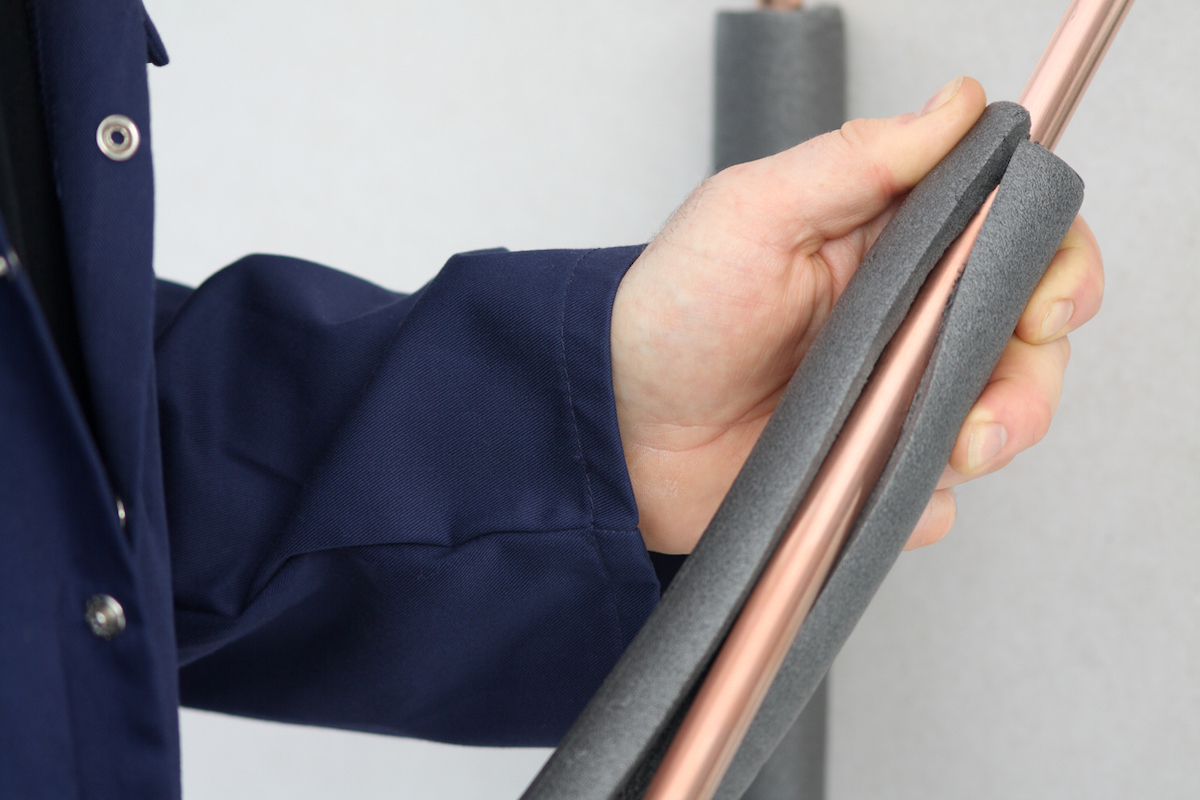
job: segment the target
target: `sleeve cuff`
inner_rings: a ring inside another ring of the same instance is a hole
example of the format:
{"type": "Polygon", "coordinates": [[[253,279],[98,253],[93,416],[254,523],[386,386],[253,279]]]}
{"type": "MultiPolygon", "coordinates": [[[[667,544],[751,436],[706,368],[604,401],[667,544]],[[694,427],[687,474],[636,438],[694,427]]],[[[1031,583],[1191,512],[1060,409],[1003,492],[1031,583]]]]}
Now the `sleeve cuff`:
{"type": "Polygon", "coordinates": [[[643,250],[645,245],[591,250],[579,256],[567,280],[563,308],[562,335],[568,394],[580,451],[597,548],[613,588],[624,641],[630,641],[652,608],[645,605],[645,584],[660,582],[638,529],[638,513],[619,432],[612,381],[611,352],[611,317],[616,290],[625,273],[643,250]]]}

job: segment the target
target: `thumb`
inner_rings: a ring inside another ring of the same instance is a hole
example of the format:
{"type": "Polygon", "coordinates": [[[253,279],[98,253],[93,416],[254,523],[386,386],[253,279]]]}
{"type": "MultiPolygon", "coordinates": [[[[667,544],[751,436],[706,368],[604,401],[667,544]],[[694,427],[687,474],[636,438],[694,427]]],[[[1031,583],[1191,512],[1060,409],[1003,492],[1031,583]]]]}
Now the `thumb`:
{"type": "Polygon", "coordinates": [[[841,237],[882,213],[895,198],[909,191],[950,151],[982,114],[987,100],[982,86],[974,79],[959,77],[944,86],[919,111],[885,119],[861,119],[848,122],[839,130],[817,137],[778,155],[747,165],[757,174],[748,182],[770,190],[759,194],[763,215],[780,221],[783,244],[820,247],[825,240],[841,237]]]}

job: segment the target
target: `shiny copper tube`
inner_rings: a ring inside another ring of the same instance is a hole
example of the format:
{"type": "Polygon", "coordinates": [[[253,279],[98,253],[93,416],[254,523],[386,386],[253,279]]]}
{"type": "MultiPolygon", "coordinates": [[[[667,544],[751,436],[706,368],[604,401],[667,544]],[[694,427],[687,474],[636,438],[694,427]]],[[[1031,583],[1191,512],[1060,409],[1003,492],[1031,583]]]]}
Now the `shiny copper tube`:
{"type": "MultiPolygon", "coordinates": [[[[854,524],[893,451],[936,341],[944,311],[994,200],[994,189],[965,229],[944,254],[927,279],[904,322],[887,346],[812,484],[732,628],[644,796],[644,800],[711,800],[854,524]]],[[[1057,142],[1133,0],[1073,0],[1022,95],[1033,118],[1033,140],[1051,149],[1057,142]]]]}
{"type": "Polygon", "coordinates": [[[646,794],[646,800],[706,800],[714,794],[846,538],[891,455],[934,346],[946,303],[991,205],[994,191],[960,237],[934,268],[897,333],[889,343],[771,559],[739,615],[646,794]]]}
{"type": "Polygon", "coordinates": [[[1032,119],[1031,140],[1053,151],[1059,141],[1118,30],[1132,6],[1133,0],[1075,0],[1068,9],[1017,101],[1029,111],[1032,119]]]}

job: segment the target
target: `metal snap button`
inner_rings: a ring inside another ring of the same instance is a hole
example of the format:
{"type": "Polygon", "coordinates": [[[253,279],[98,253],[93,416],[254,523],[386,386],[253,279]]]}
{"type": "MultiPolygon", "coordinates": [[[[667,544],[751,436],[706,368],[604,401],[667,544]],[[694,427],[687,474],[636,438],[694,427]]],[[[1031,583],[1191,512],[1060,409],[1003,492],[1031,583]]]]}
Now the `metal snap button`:
{"type": "Polygon", "coordinates": [[[21,268],[20,260],[15,251],[10,249],[5,253],[0,255],[0,277],[13,277],[21,268]]]}
{"type": "Polygon", "coordinates": [[[116,511],[120,526],[122,529],[126,529],[127,513],[122,498],[116,495],[115,500],[116,511]]]}
{"type": "Polygon", "coordinates": [[[126,624],[125,614],[121,605],[111,596],[104,594],[98,594],[91,597],[87,602],[85,618],[93,634],[98,637],[107,640],[111,640],[117,637],[125,630],[126,624]]]}
{"type": "Polygon", "coordinates": [[[125,161],[132,157],[136,152],[139,146],[140,138],[137,127],[132,120],[123,115],[110,115],[101,122],[97,130],[97,143],[101,151],[110,159],[116,161],[125,161]]]}

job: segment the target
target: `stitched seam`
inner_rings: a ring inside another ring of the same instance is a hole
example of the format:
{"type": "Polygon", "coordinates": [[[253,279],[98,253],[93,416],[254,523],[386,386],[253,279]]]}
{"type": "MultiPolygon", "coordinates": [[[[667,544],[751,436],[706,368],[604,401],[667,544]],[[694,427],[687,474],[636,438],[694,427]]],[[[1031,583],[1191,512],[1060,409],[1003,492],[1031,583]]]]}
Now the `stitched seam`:
{"type": "Polygon", "coordinates": [[[577,453],[583,469],[588,507],[589,529],[595,526],[595,505],[587,459],[583,450],[582,439],[577,420],[566,351],[565,334],[565,319],[572,286],[577,269],[582,262],[593,250],[589,250],[581,255],[572,266],[565,286],[559,324],[559,342],[563,376],[566,389],[568,409],[577,453]]]}
{"type": "Polygon", "coordinates": [[[599,567],[608,585],[610,609],[620,641],[628,641],[629,634],[615,594],[615,585],[598,539],[595,527],[595,501],[591,483],[588,461],[583,449],[582,438],[579,428],[571,385],[565,341],[565,320],[574,280],[581,263],[597,249],[592,249],[583,253],[572,266],[564,289],[559,331],[560,354],[572,429],[574,433],[576,448],[583,470],[588,505],[589,525],[588,529],[599,567]]]}

